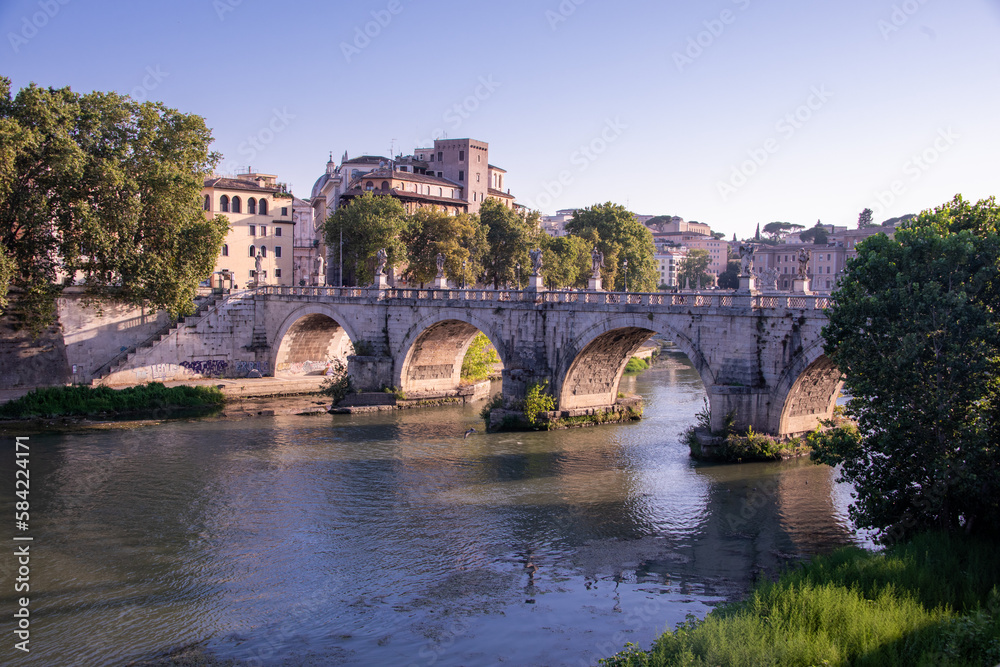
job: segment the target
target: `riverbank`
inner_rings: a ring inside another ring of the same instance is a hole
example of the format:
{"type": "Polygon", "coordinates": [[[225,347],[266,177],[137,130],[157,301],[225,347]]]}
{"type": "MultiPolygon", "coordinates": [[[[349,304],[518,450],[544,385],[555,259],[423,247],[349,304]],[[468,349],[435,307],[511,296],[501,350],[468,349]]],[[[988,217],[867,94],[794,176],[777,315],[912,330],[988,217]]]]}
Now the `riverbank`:
{"type": "MultiPolygon", "coordinates": [[[[259,416],[326,414],[330,406],[328,399],[317,396],[324,378],[320,376],[297,376],[285,378],[210,379],[163,383],[167,389],[186,387],[214,392],[221,395],[221,401],[210,407],[217,411],[212,415],[200,407],[182,406],[158,406],[144,410],[92,411],[88,414],[64,414],[53,416],[39,416],[0,420],[0,434],[19,433],[29,429],[35,432],[52,432],[93,429],[126,428],[158,424],[170,419],[194,417],[213,419],[242,419],[259,416]]],[[[7,391],[0,399],[0,406],[21,399],[33,390],[7,391]]],[[[105,391],[128,391],[151,385],[136,386],[105,391]]],[[[71,386],[57,389],[72,390],[71,386]]]]}
{"type": "Polygon", "coordinates": [[[599,663],[611,667],[662,667],[706,665],[802,665],[806,664],[853,665],[994,665],[1000,662],[1000,558],[994,541],[937,534],[922,534],[910,542],[894,545],[879,553],[849,546],[783,574],[776,583],[764,582],[756,586],[746,600],[721,606],[699,621],[690,619],[660,636],[648,652],[630,644],[624,651],[599,663]]]}

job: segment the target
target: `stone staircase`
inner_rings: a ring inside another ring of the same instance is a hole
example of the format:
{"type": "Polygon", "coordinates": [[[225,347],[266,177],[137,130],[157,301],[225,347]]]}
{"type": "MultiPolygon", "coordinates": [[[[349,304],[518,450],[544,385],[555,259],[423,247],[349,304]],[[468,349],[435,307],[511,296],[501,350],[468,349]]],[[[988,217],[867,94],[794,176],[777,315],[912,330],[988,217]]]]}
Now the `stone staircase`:
{"type": "Polygon", "coordinates": [[[190,326],[205,317],[212,308],[227,298],[228,291],[214,292],[204,297],[195,299],[196,309],[194,313],[185,317],[181,317],[155,332],[145,340],[123,351],[94,371],[90,383],[92,385],[99,384],[101,380],[126,367],[142,351],[153,347],[176,332],[182,325],[190,326]]]}

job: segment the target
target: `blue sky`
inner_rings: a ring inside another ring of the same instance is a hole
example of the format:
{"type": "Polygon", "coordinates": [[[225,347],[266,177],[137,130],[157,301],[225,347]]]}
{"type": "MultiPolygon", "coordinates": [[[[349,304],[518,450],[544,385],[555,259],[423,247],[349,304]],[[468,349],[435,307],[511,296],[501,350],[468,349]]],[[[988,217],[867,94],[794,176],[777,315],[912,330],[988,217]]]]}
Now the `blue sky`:
{"type": "Polygon", "coordinates": [[[861,208],[872,207],[877,221],[941,204],[959,192],[971,200],[999,194],[997,160],[1000,150],[1000,0],[843,0],[839,2],[738,0],[703,2],[610,2],[606,0],[480,1],[375,0],[365,1],[154,0],[127,4],[94,0],[0,0],[0,71],[18,89],[30,83],[83,90],[116,90],[206,117],[227,171],[248,167],[275,174],[306,198],[330,155],[408,153],[440,133],[490,142],[491,162],[508,170],[507,184],[520,201],[547,212],[608,201],[620,202],[639,214],[672,214],[709,223],[718,231],[748,235],[758,222],[855,224],[861,208]]]}

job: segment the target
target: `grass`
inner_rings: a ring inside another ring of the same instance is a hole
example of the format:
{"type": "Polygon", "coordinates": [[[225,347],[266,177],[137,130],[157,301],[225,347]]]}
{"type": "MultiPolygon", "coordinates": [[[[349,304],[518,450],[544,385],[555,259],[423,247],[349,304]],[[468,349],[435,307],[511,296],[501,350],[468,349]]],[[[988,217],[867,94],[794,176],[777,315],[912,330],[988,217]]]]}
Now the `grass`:
{"type": "Polygon", "coordinates": [[[785,574],[775,583],[765,582],[757,586],[745,601],[723,605],[701,621],[690,619],[659,638],[648,652],[633,646],[600,664],[616,667],[811,665],[994,665],[1000,662],[1000,555],[995,540],[963,538],[936,533],[922,535],[879,553],[846,547],[785,574]]]}
{"type": "Polygon", "coordinates": [[[152,383],[117,390],[102,386],[96,387],[82,386],[52,387],[36,389],[18,399],[0,406],[0,419],[29,419],[71,416],[84,416],[134,414],[187,408],[219,407],[224,404],[224,396],[218,388],[202,386],[182,386],[167,388],[161,383],[152,383]]]}

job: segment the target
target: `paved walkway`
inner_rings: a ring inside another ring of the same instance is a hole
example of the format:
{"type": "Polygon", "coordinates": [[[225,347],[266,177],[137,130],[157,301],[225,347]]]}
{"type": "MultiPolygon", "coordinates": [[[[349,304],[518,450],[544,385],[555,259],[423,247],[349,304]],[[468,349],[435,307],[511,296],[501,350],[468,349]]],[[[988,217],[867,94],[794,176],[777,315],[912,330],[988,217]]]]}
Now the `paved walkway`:
{"type": "MultiPolygon", "coordinates": [[[[321,376],[304,376],[249,378],[239,379],[195,379],[164,383],[169,387],[188,385],[193,386],[218,386],[226,397],[231,400],[239,398],[256,397],[289,396],[316,393],[325,378],[321,376]]],[[[27,387],[12,389],[0,389],[0,404],[19,398],[34,388],[27,387]]]]}

